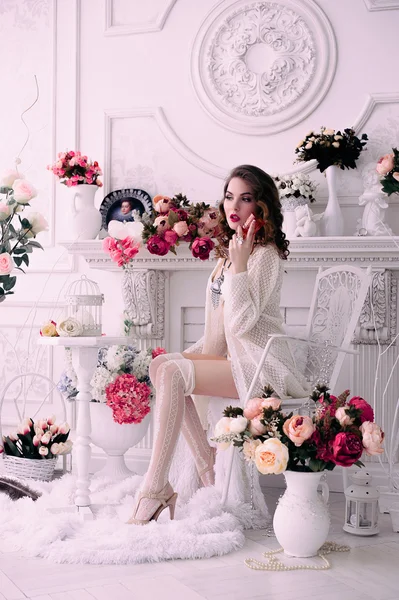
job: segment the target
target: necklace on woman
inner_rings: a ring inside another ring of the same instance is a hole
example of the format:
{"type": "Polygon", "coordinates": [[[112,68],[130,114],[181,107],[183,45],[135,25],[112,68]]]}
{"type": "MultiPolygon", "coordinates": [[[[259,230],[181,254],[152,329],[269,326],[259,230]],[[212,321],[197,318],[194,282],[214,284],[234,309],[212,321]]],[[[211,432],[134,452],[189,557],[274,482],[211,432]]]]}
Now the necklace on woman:
{"type": "Polygon", "coordinates": [[[215,278],[210,287],[211,293],[211,299],[213,308],[216,309],[219,305],[220,299],[222,294],[221,287],[224,281],[224,272],[225,268],[227,269],[232,265],[231,261],[226,268],[227,258],[224,261],[221,272],[219,277],[215,278]]]}

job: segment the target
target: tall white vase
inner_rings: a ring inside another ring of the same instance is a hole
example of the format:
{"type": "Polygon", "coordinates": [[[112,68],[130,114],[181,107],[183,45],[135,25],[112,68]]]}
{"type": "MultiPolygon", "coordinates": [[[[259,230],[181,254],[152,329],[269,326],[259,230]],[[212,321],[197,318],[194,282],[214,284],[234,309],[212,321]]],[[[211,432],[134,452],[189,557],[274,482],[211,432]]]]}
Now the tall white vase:
{"type": "Polygon", "coordinates": [[[70,219],[71,225],[71,232],[74,240],[84,240],[95,239],[101,229],[102,219],[100,212],[95,208],[94,201],[95,194],[98,189],[97,185],[82,184],[75,187],[71,188],[73,194],[70,219]]]}
{"type": "Polygon", "coordinates": [[[287,239],[289,240],[296,237],[295,232],[297,225],[297,218],[295,210],[297,206],[300,206],[308,204],[306,198],[300,197],[299,198],[293,197],[286,197],[281,199],[282,210],[283,218],[282,230],[285,234],[287,239]]]}
{"type": "Polygon", "coordinates": [[[327,504],[329,492],[327,484],[320,481],[323,472],[307,472],[285,471],[284,475],[287,483],[287,488],[276,509],[273,521],[273,527],[277,539],[287,555],[298,557],[307,557],[314,556],[327,539],[330,523],[330,519],[327,504]],[[322,491],[322,496],[318,494],[317,489],[320,484],[322,491]]]}
{"type": "Polygon", "coordinates": [[[338,170],[337,166],[333,165],[328,167],[325,171],[328,189],[328,201],[326,209],[321,220],[321,234],[324,236],[342,236],[344,231],[344,222],[342,212],[339,203],[336,188],[336,179],[338,170]]]}
{"type": "Polygon", "coordinates": [[[127,467],[124,459],[124,455],[128,449],[138,444],[143,438],[147,432],[151,418],[151,412],[139,424],[121,424],[114,422],[113,418],[112,409],[104,403],[100,402],[90,402],[90,410],[92,430],[91,437],[93,444],[103,449],[107,456],[106,462],[104,466],[101,470],[96,472],[96,475],[106,476],[115,480],[122,479],[136,474],[127,467]]]}

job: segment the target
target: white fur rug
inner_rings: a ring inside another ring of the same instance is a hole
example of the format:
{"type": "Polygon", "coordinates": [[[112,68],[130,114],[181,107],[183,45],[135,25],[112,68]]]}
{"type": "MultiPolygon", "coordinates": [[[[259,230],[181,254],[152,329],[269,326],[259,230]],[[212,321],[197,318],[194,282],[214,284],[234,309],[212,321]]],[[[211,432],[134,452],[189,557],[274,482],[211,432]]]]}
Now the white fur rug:
{"type": "Polygon", "coordinates": [[[243,546],[244,542],[243,528],[251,526],[251,510],[247,504],[235,505],[231,512],[222,511],[219,493],[213,488],[204,488],[197,491],[188,504],[177,507],[175,521],[168,521],[169,510],[162,512],[159,522],[143,526],[126,525],[126,521],[131,516],[135,495],[141,480],[141,476],[135,476],[119,482],[112,482],[104,478],[92,479],[91,498],[96,510],[96,520],[82,521],[75,512],[54,513],[49,510],[72,504],[76,478],[66,474],[62,479],[49,483],[28,483],[32,488],[41,490],[44,495],[35,502],[26,498],[14,502],[0,492],[0,529],[1,533],[0,548],[2,552],[17,552],[32,557],[41,557],[59,563],[123,564],[161,561],[171,559],[190,559],[224,555],[243,546]]]}

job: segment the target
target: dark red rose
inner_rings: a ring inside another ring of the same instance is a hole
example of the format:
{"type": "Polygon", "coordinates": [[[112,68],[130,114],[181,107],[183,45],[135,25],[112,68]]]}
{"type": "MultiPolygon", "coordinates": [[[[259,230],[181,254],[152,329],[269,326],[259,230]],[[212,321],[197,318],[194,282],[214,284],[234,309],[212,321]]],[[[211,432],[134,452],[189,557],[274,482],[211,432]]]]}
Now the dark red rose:
{"type": "Polygon", "coordinates": [[[170,210],[171,210],[176,213],[179,219],[179,221],[187,221],[189,216],[187,212],[183,209],[175,207],[172,206],[170,210]]]}
{"type": "Polygon", "coordinates": [[[323,442],[320,435],[320,432],[316,429],[313,433],[309,441],[312,442],[317,446],[317,451],[316,458],[317,458],[326,462],[332,461],[333,455],[331,450],[329,441],[323,442]]]}
{"type": "Polygon", "coordinates": [[[206,260],[209,259],[209,255],[211,251],[214,247],[214,242],[208,237],[202,237],[200,238],[196,238],[193,243],[191,249],[193,256],[202,260],[206,260]]]}
{"type": "Polygon", "coordinates": [[[151,254],[162,256],[167,254],[169,250],[170,244],[164,239],[158,235],[154,235],[148,239],[147,244],[147,248],[151,254]]]}
{"type": "Polygon", "coordinates": [[[363,447],[361,439],[356,435],[350,432],[342,432],[337,434],[332,443],[332,462],[343,467],[348,467],[350,466],[360,459],[363,451],[363,447]]]}
{"type": "Polygon", "coordinates": [[[178,238],[178,236],[176,232],[172,230],[168,230],[164,232],[164,237],[170,246],[172,246],[177,242],[178,238]]]}
{"type": "Polygon", "coordinates": [[[374,422],[374,413],[372,407],[361,397],[357,396],[350,399],[349,404],[355,408],[361,410],[360,419],[362,423],[366,421],[374,422]]]}

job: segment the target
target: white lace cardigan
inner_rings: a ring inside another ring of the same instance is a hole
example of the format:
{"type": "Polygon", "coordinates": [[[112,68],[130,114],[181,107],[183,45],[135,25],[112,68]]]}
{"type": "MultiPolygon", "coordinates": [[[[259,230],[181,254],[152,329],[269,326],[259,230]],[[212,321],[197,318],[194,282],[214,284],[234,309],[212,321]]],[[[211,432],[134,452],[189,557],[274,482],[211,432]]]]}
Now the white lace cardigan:
{"type": "MultiPolygon", "coordinates": [[[[187,353],[199,353],[226,356],[228,351],[231,358],[233,376],[239,396],[240,404],[244,404],[245,397],[270,334],[284,333],[283,322],[279,306],[284,267],[284,262],[273,245],[256,247],[249,259],[247,271],[235,275],[229,270],[225,270],[222,288],[223,311],[213,308],[210,295],[210,285],[220,266],[218,262],[208,281],[205,308],[205,329],[203,337],[195,344],[186,350],[187,353]]],[[[296,369],[288,344],[281,340],[275,340],[253,393],[253,398],[259,395],[266,384],[270,384],[282,399],[289,397],[301,398],[309,394],[309,386],[302,374],[296,369]]],[[[196,404],[203,422],[207,408],[205,398],[197,399],[196,404]]]]}

